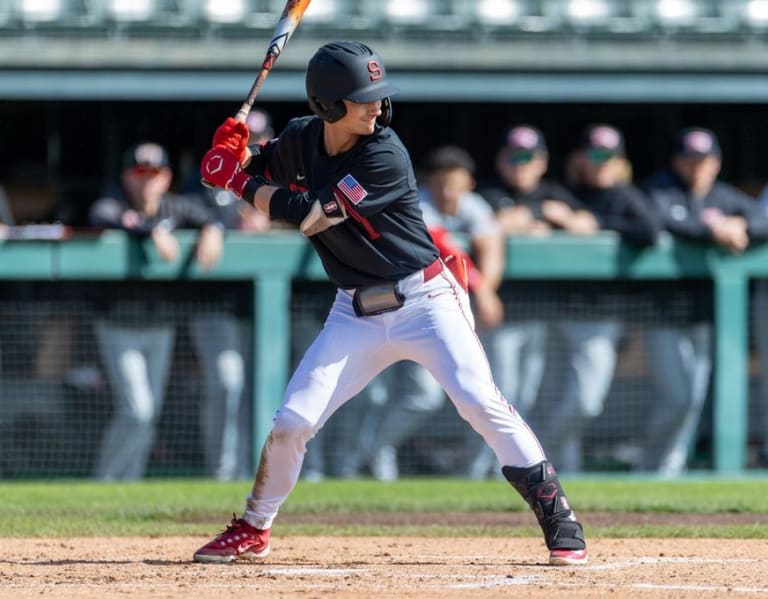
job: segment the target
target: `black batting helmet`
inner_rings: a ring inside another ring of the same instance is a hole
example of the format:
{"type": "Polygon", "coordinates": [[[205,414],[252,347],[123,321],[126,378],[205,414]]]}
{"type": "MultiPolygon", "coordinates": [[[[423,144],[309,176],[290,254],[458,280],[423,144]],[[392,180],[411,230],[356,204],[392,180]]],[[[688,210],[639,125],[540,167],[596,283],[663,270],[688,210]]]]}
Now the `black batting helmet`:
{"type": "Polygon", "coordinates": [[[358,103],[365,103],[382,99],[382,114],[378,120],[380,125],[389,126],[392,111],[390,97],[399,90],[387,80],[384,65],[378,54],[365,44],[351,41],[337,41],[322,46],[309,61],[306,77],[306,87],[309,104],[313,112],[329,123],[337,121],[347,113],[342,99],[346,99],[358,103]]]}

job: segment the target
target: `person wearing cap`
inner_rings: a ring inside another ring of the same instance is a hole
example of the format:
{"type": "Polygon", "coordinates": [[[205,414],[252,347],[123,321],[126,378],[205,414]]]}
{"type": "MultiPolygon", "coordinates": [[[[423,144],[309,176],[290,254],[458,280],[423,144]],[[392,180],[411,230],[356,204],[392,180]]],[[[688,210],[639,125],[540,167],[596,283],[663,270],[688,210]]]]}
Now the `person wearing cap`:
{"type": "MultiPolygon", "coordinates": [[[[598,230],[596,219],[566,187],[555,181],[545,177],[549,167],[549,153],[544,134],[536,127],[529,124],[519,124],[505,129],[495,159],[496,179],[479,188],[479,192],[493,208],[503,234],[542,237],[558,232],[588,236],[598,230]]],[[[496,330],[486,346],[501,389],[505,396],[525,418],[530,414],[538,398],[546,362],[547,326],[543,319],[535,318],[520,319],[512,310],[503,325],[496,330]]],[[[493,457],[482,447],[474,460],[470,471],[472,477],[483,477],[494,464],[493,457]]],[[[515,286],[515,296],[519,298],[521,293],[539,293],[529,285],[524,289],[515,286]]]]}
{"type": "MultiPolygon", "coordinates": [[[[546,451],[561,460],[561,470],[576,472],[583,470],[583,435],[589,422],[601,413],[613,379],[619,341],[623,331],[623,323],[605,284],[594,288],[585,283],[563,293],[564,300],[568,302],[568,320],[558,320],[553,328],[556,350],[564,356],[566,371],[556,386],[554,408],[541,423],[538,430],[546,451]]],[[[601,231],[612,231],[625,241],[641,247],[655,244],[658,232],[657,220],[643,193],[630,182],[631,167],[626,156],[624,138],[621,132],[611,125],[599,123],[588,126],[583,132],[579,144],[569,161],[568,172],[570,190],[594,216],[601,231]]]]}
{"type": "Polygon", "coordinates": [[[424,221],[418,197],[417,181],[408,152],[391,126],[393,94],[398,90],[389,80],[382,58],[365,43],[338,40],[319,47],[308,63],[305,82],[308,102],[313,115],[291,119],[280,135],[263,146],[248,146],[247,126],[230,117],[215,132],[213,146],[202,158],[201,175],[210,183],[233,191],[277,219],[295,223],[317,254],[337,293],[324,325],[292,375],[274,419],[242,517],[234,516],[226,530],[192,554],[198,562],[228,563],[241,560],[257,561],[270,554],[272,524],[299,477],[307,444],[328,419],[382,371],[400,360],[412,360],[427,368],[445,390],[458,412],[495,451],[507,481],[528,503],[540,524],[552,565],[581,565],[589,560],[582,527],[570,507],[559,479],[532,431],[497,390],[485,352],[478,340],[460,261],[443,262],[424,221]]]}
{"type": "MultiPolygon", "coordinates": [[[[684,289],[677,290],[675,301],[667,294],[655,298],[662,325],[648,328],[645,341],[649,371],[658,392],[647,423],[642,458],[637,469],[669,478],[676,477],[685,472],[690,452],[694,444],[701,412],[709,389],[712,363],[712,293],[705,282],[686,281],[684,289]],[[673,307],[682,305],[689,307],[683,313],[673,307]]],[[[668,167],[652,174],[645,183],[645,188],[660,217],[663,228],[674,237],[716,246],[729,253],[741,253],[754,241],[768,239],[768,222],[753,199],[729,184],[718,180],[722,162],[722,151],[717,135],[711,130],[701,126],[681,129],[675,137],[668,167]]],[[[768,341],[757,332],[757,346],[768,349],[768,341]]]]}
{"type": "Polygon", "coordinates": [[[509,128],[503,135],[502,142],[496,154],[495,167],[498,179],[491,184],[482,187],[478,190],[492,206],[503,232],[508,235],[529,235],[540,236],[549,234],[552,230],[560,230],[574,234],[592,234],[599,228],[594,217],[568,189],[553,180],[544,178],[549,166],[549,154],[544,136],[540,130],[530,125],[524,124],[509,128]]]}
{"type": "MultiPolygon", "coordinates": [[[[155,434],[155,429],[164,400],[174,343],[174,309],[170,303],[155,300],[145,291],[136,298],[125,292],[95,324],[96,339],[115,402],[114,414],[104,434],[94,473],[100,480],[136,480],[144,475],[155,434]]],[[[166,149],[154,142],[140,142],[128,148],[123,157],[120,182],[95,201],[90,210],[90,225],[102,229],[119,229],[137,237],[150,239],[158,255],[163,261],[176,262],[180,257],[179,243],[173,234],[174,229],[187,228],[200,230],[195,255],[197,264],[204,269],[212,268],[218,260],[223,246],[222,225],[213,213],[191,197],[169,193],[173,175],[166,149]]]]}
{"type": "MultiPolygon", "coordinates": [[[[190,337],[197,355],[203,376],[203,387],[200,408],[200,427],[205,473],[218,480],[230,480],[249,477],[253,473],[250,406],[243,399],[246,394],[245,358],[248,342],[248,324],[239,317],[235,299],[231,298],[214,309],[208,308],[190,315],[189,326],[190,337]]],[[[226,190],[203,187],[196,167],[188,178],[186,189],[214,212],[227,231],[257,234],[272,230],[268,215],[226,190]]],[[[252,143],[262,145],[275,136],[269,112],[254,108],[246,119],[252,143]]]]}

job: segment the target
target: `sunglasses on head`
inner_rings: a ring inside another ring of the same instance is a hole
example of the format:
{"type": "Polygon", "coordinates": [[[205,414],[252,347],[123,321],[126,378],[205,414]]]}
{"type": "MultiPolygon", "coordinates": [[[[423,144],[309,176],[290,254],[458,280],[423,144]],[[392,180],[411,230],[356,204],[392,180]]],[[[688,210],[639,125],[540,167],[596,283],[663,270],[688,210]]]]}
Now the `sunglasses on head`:
{"type": "Polygon", "coordinates": [[[588,161],[594,164],[599,164],[604,163],[618,156],[618,154],[614,151],[609,149],[599,148],[595,148],[588,150],[587,155],[588,161]]]}
{"type": "Polygon", "coordinates": [[[521,165],[530,163],[535,157],[535,152],[530,150],[520,150],[512,153],[508,155],[506,159],[506,163],[512,165],[521,165]]]}
{"type": "Polygon", "coordinates": [[[162,170],[162,168],[144,165],[138,165],[133,167],[129,171],[132,175],[141,177],[150,176],[157,176],[162,170]]]}

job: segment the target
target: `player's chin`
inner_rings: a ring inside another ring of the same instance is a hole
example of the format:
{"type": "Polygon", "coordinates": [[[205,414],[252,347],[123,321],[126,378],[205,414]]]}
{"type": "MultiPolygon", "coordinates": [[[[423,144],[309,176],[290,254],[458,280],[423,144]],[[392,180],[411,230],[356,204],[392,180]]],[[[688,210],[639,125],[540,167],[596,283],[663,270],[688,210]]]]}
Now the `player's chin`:
{"type": "Polygon", "coordinates": [[[371,134],[373,133],[375,129],[376,120],[375,118],[373,119],[367,120],[362,123],[361,128],[363,128],[365,134],[371,134]]]}

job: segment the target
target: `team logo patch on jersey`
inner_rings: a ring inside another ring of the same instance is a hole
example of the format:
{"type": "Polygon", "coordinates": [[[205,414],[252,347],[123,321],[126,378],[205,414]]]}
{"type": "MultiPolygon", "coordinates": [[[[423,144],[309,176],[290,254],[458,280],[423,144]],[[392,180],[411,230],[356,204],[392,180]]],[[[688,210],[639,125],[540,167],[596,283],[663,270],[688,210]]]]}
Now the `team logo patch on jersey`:
{"type": "Polygon", "coordinates": [[[339,182],[337,185],[337,189],[348,199],[355,205],[359,204],[368,194],[368,193],[350,173],[343,178],[339,182]]]}

